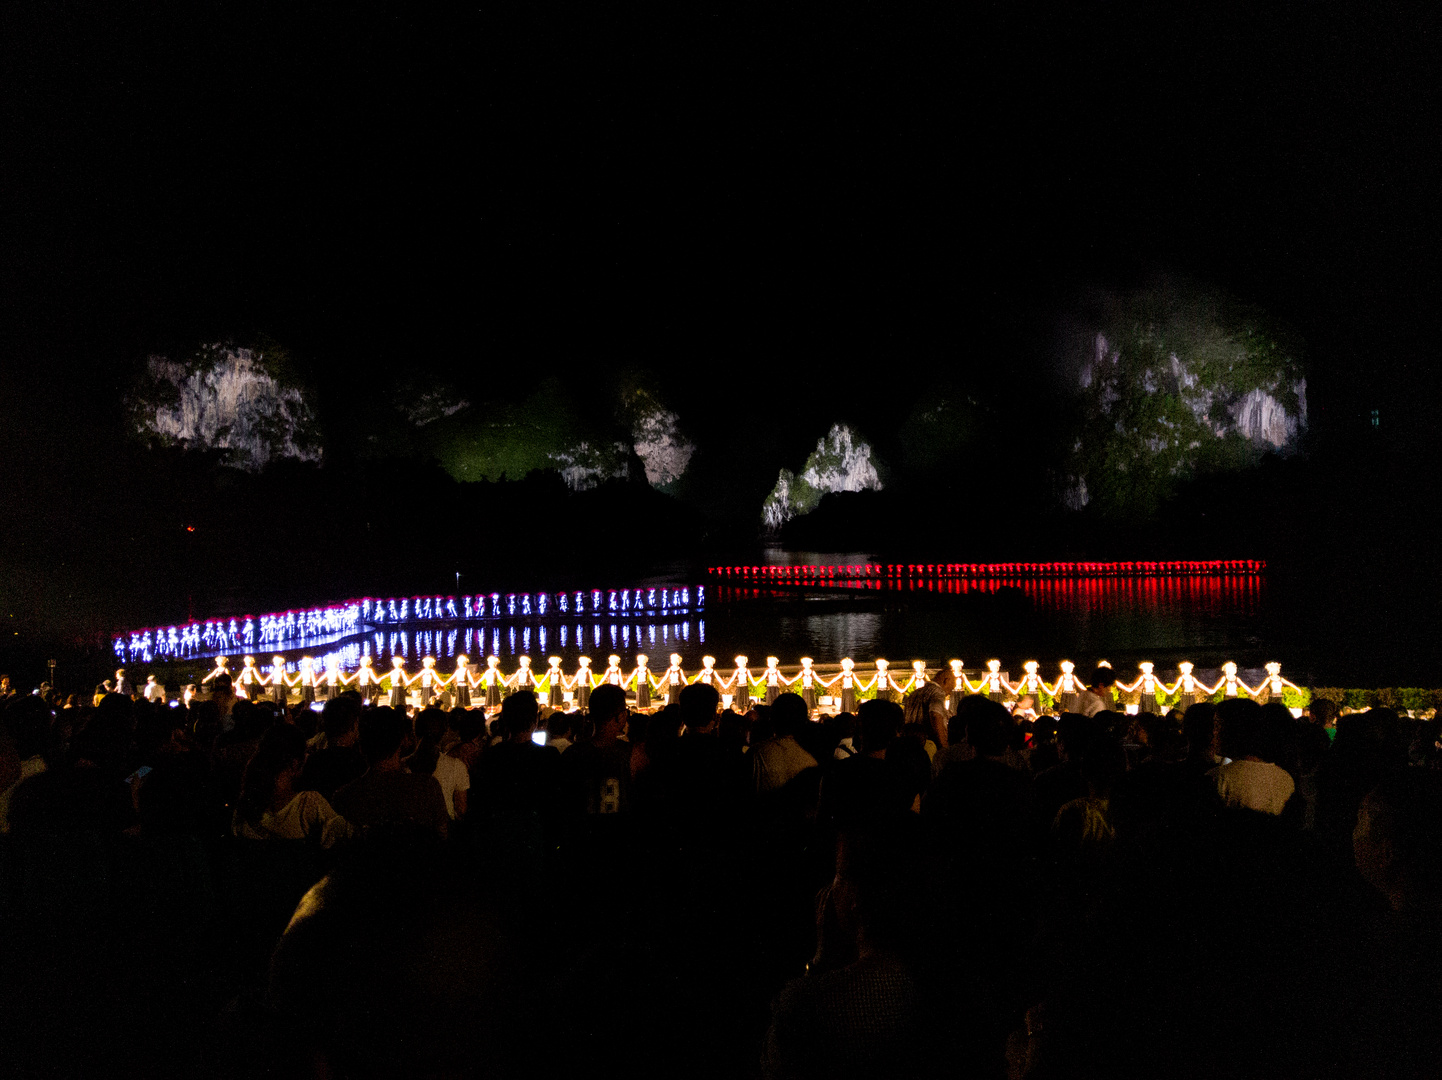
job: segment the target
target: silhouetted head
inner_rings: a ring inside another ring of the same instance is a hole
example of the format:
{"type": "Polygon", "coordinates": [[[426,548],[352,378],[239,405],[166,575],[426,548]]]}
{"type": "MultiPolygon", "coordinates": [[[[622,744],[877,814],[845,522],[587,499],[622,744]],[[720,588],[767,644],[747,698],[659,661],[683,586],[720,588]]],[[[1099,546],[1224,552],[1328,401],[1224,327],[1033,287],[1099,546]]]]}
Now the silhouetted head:
{"type": "Polygon", "coordinates": [[[1263,751],[1262,740],[1262,709],[1256,702],[1240,698],[1230,698],[1217,705],[1215,712],[1218,744],[1221,755],[1236,760],[1255,755],[1264,760],[1271,760],[1263,751]]]}
{"type": "Polygon", "coordinates": [[[253,825],[258,824],[262,815],[269,807],[281,777],[290,773],[292,780],[299,775],[306,751],[305,739],[299,730],[288,724],[276,724],[271,727],[261,739],[256,751],[245,767],[237,807],[240,818],[253,825]]]}
{"type": "Polygon", "coordinates": [[[805,701],[799,694],[789,692],[778,695],[772,705],[772,720],[778,737],[794,736],[802,731],[809,718],[809,711],[805,701]]]}
{"type": "Polygon", "coordinates": [[[395,709],[387,706],[370,710],[362,714],[359,723],[359,744],[362,754],[370,765],[385,761],[397,753],[406,735],[406,717],[395,709]]]}
{"type": "Polygon", "coordinates": [[[528,735],[535,731],[539,712],[538,701],[534,692],[526,690],[513,693],[506,697],[502,704],[498,720],[506,737],[513,737],[528,735]]]}
{"type": "Polygon", "coordinates": [[[916,799],[925,795],[931,781],[931,760],[920,739],[907,734],[894,739],[887,750],[885,762],[888,785],[896,800],[894,810],[907,811],[912,808],[916,799]]]}
{"type": "Polygon", "coordinates": [[[321,711],[321,726],[328,740],[333,742],[345,737],[356,728],[363,710],[359,698],[353,695],[346,694],[338,696],[326,702],[321,711]]]}
{"type": "Polygon", "coordinates": [[[1187,709],[1183,718],[1183,730],[1189,757],[1196,759],[1210,758],[1215,734],[1215,707],[1209,702],[1199,702],[1187,709]]]}
{"type": "Polygon", "coordinates": [[[628,713],[625,692],[620,686],[608,683],[594,689],[590,696],[588,710],[598,736],[602,734],[606,726],[619,721],[623,727],[628,713]]]}
{"type": "Polygon", "coordinates": [[[983,699],[968,711],[966,718],[966,740],[979,755],[991,757],[1001,757],[1005,752],[1013,722],[1006,710],[999,702],[983,699]]]}
{"type": "Polygon", "coordinates": [[[1339,711],[1336,702],[1323,698],[1314,698],[1307,708],[1307,713],[1312,722],[1323,728],[1334,726],[1339,711]]]}
{"type": "Polygon", "coordinates": [[[893,702],[882,699],[873,699],[860,703],[857,713],[863,751],[868,754],[886,751],[904,725],[904,715],[900,706],[893,702]]]}
{"type": "Polygon", "coordinates": [[[682,711],[682,716],[687,728],[694,732],[703,731],[716,722],[720,709],[720,694],[714,685],[697,682],[682,688],[679,697],[679,704],[682,711]]]}

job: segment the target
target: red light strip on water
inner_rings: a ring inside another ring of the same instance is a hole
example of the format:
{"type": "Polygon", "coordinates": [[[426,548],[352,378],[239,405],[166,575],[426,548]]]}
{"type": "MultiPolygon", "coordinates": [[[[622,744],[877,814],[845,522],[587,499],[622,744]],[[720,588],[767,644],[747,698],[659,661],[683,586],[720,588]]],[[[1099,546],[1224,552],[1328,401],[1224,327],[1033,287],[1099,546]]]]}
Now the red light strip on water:
{"type": "Polygon", "coordinates": [[[711,577],[797,582],[834,580],[936,578],[1068,578],[1255,574],[1265,572],[1266,562],[1261,560],[1200,560],[1195,561],[1069,562],[1032,562],[932,564],[788,565],[752,566],[711,566],[707,572],[711,577]]]}

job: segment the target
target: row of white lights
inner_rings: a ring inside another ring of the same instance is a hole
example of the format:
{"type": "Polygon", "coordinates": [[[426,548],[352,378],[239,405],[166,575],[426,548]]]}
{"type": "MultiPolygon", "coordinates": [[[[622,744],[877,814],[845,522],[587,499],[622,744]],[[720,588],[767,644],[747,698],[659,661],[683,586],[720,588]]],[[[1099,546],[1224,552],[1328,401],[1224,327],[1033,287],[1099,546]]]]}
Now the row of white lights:
{"type": "Polygon", "coordinates": [[[654,615],[665,617],[701,610],[704,606],[704,586],[504,594],[495,593],[472,596],[419,596],[382,599],[364,598],[322,608],[190,623],[130,632],[113,637],[112,648],[119,663],[196,657],[208,652],[312,644],[344,637],[374,626],[409,625],[431,621],[467,621],[540,617],[620,617],[654,615]]]}

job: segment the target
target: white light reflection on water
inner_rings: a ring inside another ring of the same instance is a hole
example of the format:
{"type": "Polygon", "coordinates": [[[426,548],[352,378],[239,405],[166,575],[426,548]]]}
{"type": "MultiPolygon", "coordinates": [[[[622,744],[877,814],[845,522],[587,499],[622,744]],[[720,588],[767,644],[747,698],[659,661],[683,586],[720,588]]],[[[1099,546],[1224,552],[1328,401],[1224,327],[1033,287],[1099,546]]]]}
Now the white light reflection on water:
{"type": "MultiPolygon", "coordinates": [[[[378,667],[388,668],[390,658],[397,655],[410,662],[430,655],[441,661],[463,653],[476,659],[478,648],[486,646],[486,631],[468,627],[463,634],[459,631],[418,631],[413,636],[404,631],[365,633],[330,647],[325,651],[290,650],[279,653],[286,658],[288,670],[295,671],[301,655],[310,655],[321,661],[334,654],[342,670],[356,670],[363,656],[371,657],[378,667]]],[[[538,649],[537,655],[550,655],[549,644],[569,668],[583,651],[588,639],[585,625],[561,623],[557,625],[524,625],[490,630],[490,653],[506,661],[530,654],[533,643],[538,649]]],[[[704,620],[691,619],[634,625],[628,622],[594,624],[589,638],[598,647],[608,638],[616,651],[644,650],[648,645],[707,641],[704,620]]],[[[692,667],[699,668],[699,656],[686,658],[692,667]]]]}
{"type": "Polygon", "coordinates": [[[1266,579],[1258,575],[1212,576],[1013,580],[941,580],[924,589],[869,588],[840,590],[715,587],[707,617],[598,620],[568,620],[559,603],[548,605],[549,619],[486,627],[444,628],[414,632],[370,630],[309,653],[301,648],[280,650],[288,661],[337,654],[343,669],[352,670],[368,655],[384,671],[392,655],[411,662],[426,654],[450,660],[460,651],[482,663],[487,654],[499,656],[508,670],[518,655],[559,655],[569,672],[579,655],[630,654],[659,644],[682,655],[687,671],[699,669],[701,653],[710,652],[725,662],[738,652],[753,656],[777,655],[788,666],[805,654],[826,665],[848,655],[863,663],[882,655],[896,660],[925,659],[936,666],[955,656],[974,666],[998,655],[1010,666],[1030,657],[1049,663],[1066,656],[1084,665],[1104,656],[1117,662],[1134,656],[1162,663],[1185,657],[1203,666],[1230,660],[1289,659],[1260,655],[1269,637],[1266,619],[1266,579]]]}

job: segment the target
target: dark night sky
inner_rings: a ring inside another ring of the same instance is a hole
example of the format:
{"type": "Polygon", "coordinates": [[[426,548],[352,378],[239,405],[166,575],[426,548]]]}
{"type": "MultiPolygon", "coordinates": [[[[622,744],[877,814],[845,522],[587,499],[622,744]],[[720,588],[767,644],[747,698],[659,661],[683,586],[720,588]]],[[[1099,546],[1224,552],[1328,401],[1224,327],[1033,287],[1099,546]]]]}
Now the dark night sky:
{"type": "Polygon", "coordinates": [[[1339,409],[1363,396],[1398,409],[1436,389],[1438,16],[1435,4],[1375,6],[1074,4],[1053,10],[1023,5],[462,5],[187,2],[167,4],[10,3],[4,10],[3,256],[6,366],[29,370],[36,386],[94,388],[80,399],[103,404],[136,358],[230,335],[270,334],[303,355],[323,381],[360,372],[379,391],[396,370],[434,370],[478,391],[542,369],[597,380],[615,363],[641,363],[676,392],[776,376],[818,389],[840,365],[923,381],[940,371],[989,384],[1046,362],[1046,322],[1080,283],[1125,283],[1160,269],[1217,281],[1290,321],[1310,344],[1314,403],[1339,409]]]}

